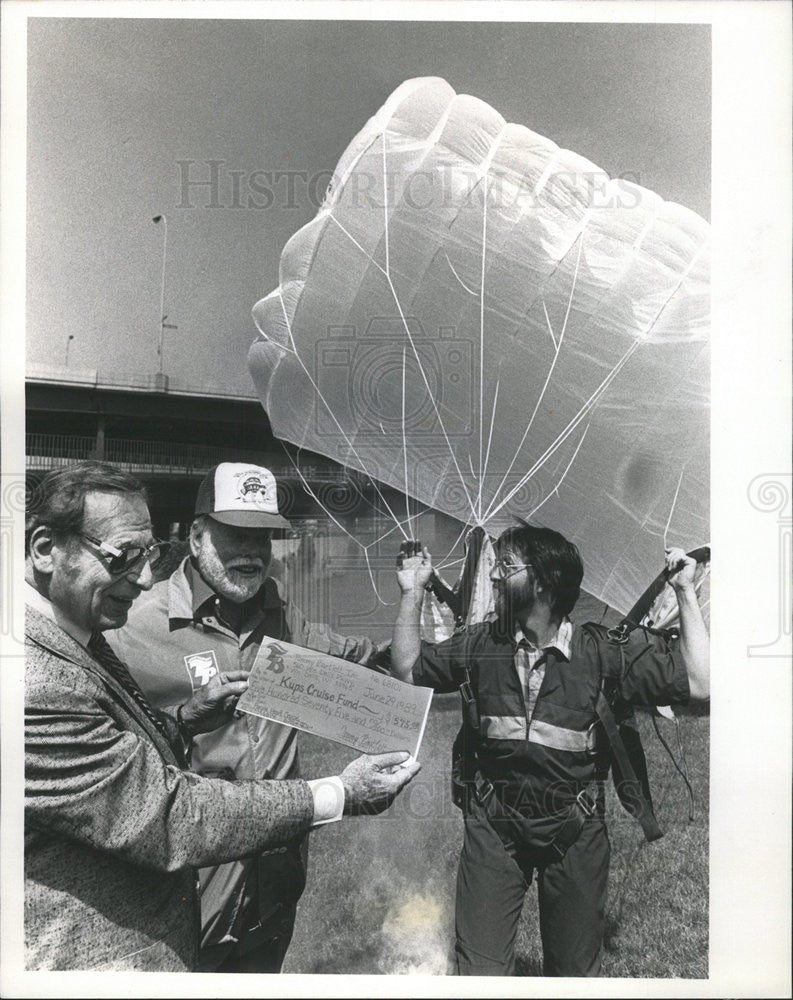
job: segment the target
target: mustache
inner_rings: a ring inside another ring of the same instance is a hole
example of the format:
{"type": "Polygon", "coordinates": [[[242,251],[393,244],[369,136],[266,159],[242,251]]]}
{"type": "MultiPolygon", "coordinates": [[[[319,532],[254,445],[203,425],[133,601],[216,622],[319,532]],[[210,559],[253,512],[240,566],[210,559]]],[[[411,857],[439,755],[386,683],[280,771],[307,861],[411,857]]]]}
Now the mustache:
{"type": "Polygon", "coordinates": [[[226,563],[226,568],[229,570],[240,568],[249,568],[254,566],[264,570],[270,562],[259,556],[254,556],[246,557],[240,556],[233,559],[226,563]]]}

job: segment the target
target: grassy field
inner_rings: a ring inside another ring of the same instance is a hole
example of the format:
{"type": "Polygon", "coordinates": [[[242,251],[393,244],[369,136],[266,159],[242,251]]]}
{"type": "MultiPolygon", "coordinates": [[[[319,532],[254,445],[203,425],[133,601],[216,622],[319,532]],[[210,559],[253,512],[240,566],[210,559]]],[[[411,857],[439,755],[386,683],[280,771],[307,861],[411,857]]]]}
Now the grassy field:
{"type": "MultiPolygon", "coordinates": [[[[295,936],[284,966],[284,972],[315,973],[447,974],[452,971],[455,872],[462,839],[462,817],[449,798],[449,751],[460,720],[459,697],[455,694],[434,697],[420,755],[423,771],[382,817],[350,819],[312,834],[307,888],[299,907],[295,936]]],[[[622,809],[610,786],[608,808],[612,856],[602,973],[609,977],[704,978],[708,972],[708,801],[709,717],[692,711],[681,718],[684,746],[695,797],[695,818],[689,823],[686,788],[656,737],[650,717],[642,714],[639,721],[646,750],[656,812],[666,836],[652,844],[645,843],[640,827],[622,809]]],[[[527,894],[517,945],[518,973],[529,976],[542,974],[536,895],[533,886],[527,894]]],[[[355,753],[331,742],[300,734],[302,769],[307,778],[337,772],[355,753]]],[[[600,620],[603,607],[583,597],[575,618],[600,620]]],[[[674,723],[661,718],[662,734],[676,750],[674,723]]]]}

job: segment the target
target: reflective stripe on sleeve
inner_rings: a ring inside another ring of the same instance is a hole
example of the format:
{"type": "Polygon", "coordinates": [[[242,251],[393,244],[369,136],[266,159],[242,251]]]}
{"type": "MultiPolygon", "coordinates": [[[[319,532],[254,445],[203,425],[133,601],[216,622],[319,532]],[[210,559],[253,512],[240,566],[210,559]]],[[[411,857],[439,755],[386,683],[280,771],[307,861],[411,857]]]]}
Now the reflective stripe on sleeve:
{"type": "Polygon", "coordinates": [[[526,719],[522,716],[492,716],[482,715],[480,721],[480,735],[490,739],[513,740],[526,740],[526,719]]]}
{"type": "Polygon", "coordinates": [[[529,729],[529,742],[535,743],[555,749],[582,752],[587,751],[588,737],[588,732],[573,730],[557,726],[544,721],[532,720],[529,729]]]}

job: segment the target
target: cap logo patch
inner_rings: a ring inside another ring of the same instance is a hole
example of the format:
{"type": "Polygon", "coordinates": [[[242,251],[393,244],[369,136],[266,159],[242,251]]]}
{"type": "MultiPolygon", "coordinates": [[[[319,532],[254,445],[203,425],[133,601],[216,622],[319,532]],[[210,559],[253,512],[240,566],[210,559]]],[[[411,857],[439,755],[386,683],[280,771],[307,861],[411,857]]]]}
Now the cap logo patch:
{"type": "Polygon", "coordinates": [[[240,491],[241,498],[245,502],[267,502],[267,488],[258,476],[250,476],[241,482],[240,491]]]}
{"type": "Polygon", "coordinates": [[[194,689],[204,686],[210,682],[212,678],[219,675],[219,670],[215,650],[210,650],[186,655],[184,659],[190,678],[192,688],[194,689]]]}

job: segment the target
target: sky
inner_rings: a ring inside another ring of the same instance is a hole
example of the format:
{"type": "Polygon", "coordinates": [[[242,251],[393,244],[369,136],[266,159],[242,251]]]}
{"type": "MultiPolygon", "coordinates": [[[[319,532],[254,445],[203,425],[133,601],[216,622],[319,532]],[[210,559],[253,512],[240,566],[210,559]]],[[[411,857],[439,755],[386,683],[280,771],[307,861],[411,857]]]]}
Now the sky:
{"type": "Polygon", "coordinates": [[[149,376],[157,371],[164,227],[152,217],[167,216],[164,312],[167,316],[163,360],[165,374],[191,385],[253,396],[245,356],[257,333],[249,312],[254,303],[277,285],[279,256],[288,238],[314,216],[331,172],[347,144],[401,82],[415,76],[438,76],[490,104],[503,115],[584,156],[613,176],[625,176],[709,218],[710,206],[710,26],[702,25],[199,20],[41,18],[28,23],[27,366],[64,366],[72,370],[98,370],[115,378],[149,376]]]}

